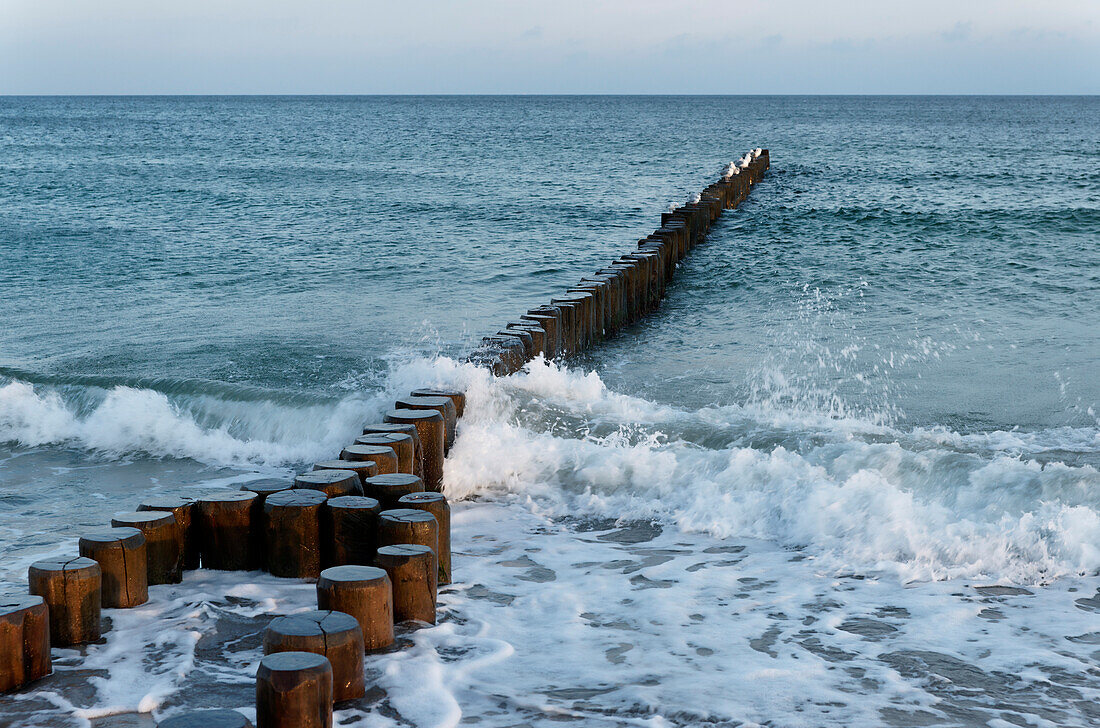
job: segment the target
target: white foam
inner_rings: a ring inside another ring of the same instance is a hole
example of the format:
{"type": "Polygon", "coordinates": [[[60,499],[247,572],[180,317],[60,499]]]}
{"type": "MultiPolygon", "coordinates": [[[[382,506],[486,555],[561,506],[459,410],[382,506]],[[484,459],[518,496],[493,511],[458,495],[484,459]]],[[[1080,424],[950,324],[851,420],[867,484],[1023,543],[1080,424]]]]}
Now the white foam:
{"type": "Polygon", "coordinates": [[[982,440],[983,452],[935,447],[924,432],[907,433],[878,423],[728,407],[685,411],[608,391],[596,374],[568,371],[539,361],[523,373],[496,383],[491,412],[481,413],[474,407],[463,423],[463,435],[446,464],[447,491],[455,497],[505,490],[530,497],[541,512],[659,520],[720,537],[754,537],[794,547],[809,547],[834,569],[889,570],[905,581],[978,576],[1024,583],[1042,582],[1062,575],[1095,573],[1100,567],[1100,473],[1090,466],[1043,465],[1022,455],[1020,438],[1009,438],[1015,453],[987,452],[997,438],[991,435],[982,440]],[[701,428],[737,431],[773,427],[788,431],[806,427],[806,445],[795,451],[779,446],[769,451],[749,447],[703,448],[678,438],[675,433],[701,428]],[[613,431],[598,438],[571,431],[552,433],[553,418],[565,415],[613,431]]]}
{"type": "Polygon", "coordinates": [[[68,443],[106,453],[145,453],[222,465],[289,465],[331,456],[356,435],[364,421],[380,417],[396,395],[423,385],[457,386],[467,391],[468,406],[461,437],[444,466],[448,492],[454,499],[503,491],[523,496],[537,512],[656,519],[688,531],[723,537],[752,537],[813,551],[822,563],[841,570],[887,570],[904,581],[976,576],[1030,584],[1100,570],[1100,475],[1094,466],[1045,461],[1047,452],[1095,453],[1100,443],[1098,427],[961,434],[942,429],[909,429],[822,403],[824,410],[801,410],[765,397],[749,405],[682,409],[611,391],[596,373],[565,369],[538,359],[516,376],[496,380],[481,369],[444,358],[395,362],[381,391],[346,398],[332,407],[210,400],[179,405],[158,392],[120,387],[108,391],[84,413],[57,394],[14,381],[0,388],[0,438],[28,445],[68,443]],[[743,441],[770,432],[785,445],[761,449],[743,441]],[[731,445],[701,447],[702,439],[731,445]]]}

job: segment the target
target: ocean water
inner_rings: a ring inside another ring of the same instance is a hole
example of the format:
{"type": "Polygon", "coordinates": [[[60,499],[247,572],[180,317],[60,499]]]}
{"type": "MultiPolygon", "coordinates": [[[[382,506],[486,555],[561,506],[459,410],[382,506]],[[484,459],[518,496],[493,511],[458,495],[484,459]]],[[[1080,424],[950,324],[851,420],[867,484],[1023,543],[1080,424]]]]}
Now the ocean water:
{"type": "MultiPolygon", "coordinates": [[[[455,584],[442,591],[440,624],[401,634],[401,650],[368,658],[368,698],[337,711],[340,726],[864,726],[1090,726],[1100,722],[1100,98],[1057,97],[650,97],[0,98],[0,590],[21,591],[32,560],[75,549],[76,537],[151,493],[291,475],[337,450],[409,388],[433,383],[466,386],[470,402],[444,474],[454,513],[455,584]],[[739,210],[726,212],[681,268],[659,312],[568,364],[535,362],[523,373],[499,381],[461,362],[476,341],[623,252],[657,226],[659,213],[705,186],[730,161],[754,146],[769,147],[773,167],[739,210]]],[[[0,726],[138,726],[186,707],[250,708],[260,632],[271,616],[312,607],[313,585],[261,575],[196,571],[180,585],[152,587],[149,605],[110,612],[106,643],[55,652],[56,676],[0,701],[0,726]]]]}

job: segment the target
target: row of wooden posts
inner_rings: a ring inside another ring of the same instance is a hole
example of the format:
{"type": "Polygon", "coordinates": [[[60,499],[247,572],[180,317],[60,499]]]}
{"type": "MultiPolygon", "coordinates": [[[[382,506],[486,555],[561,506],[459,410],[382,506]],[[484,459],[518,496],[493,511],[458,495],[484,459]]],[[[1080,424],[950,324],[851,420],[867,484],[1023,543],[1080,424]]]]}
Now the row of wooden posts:
{"type": "Polygon", "coordinates": [[[469,357],[470,361],[486,366],[499,376],[514,373],[539,354],[548,359],[562,358],[579,353],[646,315],[658,305],[677,265],[704,237],[723,210],[737,208],[769,167],[768,149],[755,149],[725,169],[718,180],[707,186],[697,198],[662,215],[661,226],[646,238],[639,240],[636,251],[622,256],[550,300],[549,304],[529,310],[496,334],[483,338],[480,345],[469,357]]]}
{"type": "MultiPolygon", "coordinates": [[[[331,728],[333,703],[364,695],[363,655],[392,645],[395,622],[435,622],[437,587],[451,582],[450,509],[442,490],[443,462],[466,404],[464,392],[429,388],[413,391],[332,460],[319,462],[291,482],[261,481],[195,495],[153,495],[132,512],[116,514],[109,528],[84,534],[79,541],[79,554],[36,562],[29,568],[29,596],[0,599],[0,693],[51,674],[51,648],[98,641],[101,636],[101,608],[132,608],[148,601],[148,585],[179,583],[187,569],[264,570],[276,576],[316,580],[318,610],[276,618],[266,627],[256,687],[256,711],[258,728],[331,728]]],[[[701,241],[723,210],[737,207],[769,167],[768,150],[755,149],[730,166],[694,200],[662,215],[661,226],[631,252],[484,340],[469,358],[500,376],[516,372],[535,356],[564,359],[615,333],[657,307],[678,263],[701,241]]],[[[162,728],[239,728],[252,725],[239,711],[202,710],[179,714],[159,723],[162,728]]]]}
{"type": "MultiPolygon", "coordinates": [[[[362,435],[342,450],[339,459],[321,461],[291,481],[266,480],[189,495],[150,495],[132,512],[116,514],[109,527],[86,533],[79,538],[78,554],[35,562],[28,571],[28,596],[0,598],[0,691],[10,690],[52,673],[51,648],[97,642],[101,637],[101,608],[133,608],[149,601],[149,585],[179,583],[188,569],[243,570],[263,569],[276,576],[316,580],[317,610],[276,618],[264,629],[263,657],[257,675],[257,725],[261,728],[319,728],[331,726],[332,704],[364,696],[364,654],[389,648],[395,641],[395,623],[435,623],[437,587],[451,583],[450,508],[442,490],[442,465],[465,407],[464,392],[429,387],[400,398],[380,423],[364,426],[362,435]]],[[[158,724],[172,728],[235,728],[252,725],[239,711],[199,710],[176,715],[158,724]]]]}

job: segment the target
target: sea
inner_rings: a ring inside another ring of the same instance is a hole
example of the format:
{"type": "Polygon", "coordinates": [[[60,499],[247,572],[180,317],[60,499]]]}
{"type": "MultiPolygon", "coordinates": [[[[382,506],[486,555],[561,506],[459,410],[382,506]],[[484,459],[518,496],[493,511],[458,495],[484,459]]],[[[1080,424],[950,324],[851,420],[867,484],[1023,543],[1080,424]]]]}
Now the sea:
{"type": "MultiPolygon", "coordinates": [[[[367,697],[336,708],[341,728],[579,726],[864,727],[966,726],[1062,728],[1100,724],[1100,97],[670,96],[0,97],[0,592],[25,592],[28,565],[47,556],[75,553],[77,537],[151,495],[290,477],[332,456],[413,387],[460,386],[469,398],[443,477],[453,512],[454,584],[441,589],[438,625],[401,629],[395,650],[366,657],[367,697]],[[478,341],[627,251],[735,159],[756,146],[769,149],[772,168],[738,209],[725,212],[677,272],[658,311],[582,355],[564,362],[536,360],[518,374],[498,379],[464,361],[478,341]]],[[[152,586],[147,605],[105,612],[104,642],[54,651],[55,675],[0,699],[0,727],[142,727],[186,709],[235,708],[252,718],[261,632],[272,616],[315,608],[313,584],[261,574],[193,571],[178,585],[152,586]]]]}

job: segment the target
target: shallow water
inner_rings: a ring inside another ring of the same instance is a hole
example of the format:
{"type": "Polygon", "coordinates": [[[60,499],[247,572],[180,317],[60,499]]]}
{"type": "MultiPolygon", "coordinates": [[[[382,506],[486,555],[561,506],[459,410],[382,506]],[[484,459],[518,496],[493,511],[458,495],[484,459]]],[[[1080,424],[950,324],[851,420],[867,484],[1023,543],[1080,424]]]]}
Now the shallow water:
{"type": "MultiPolygon", "coordinates": [[[[0,344],[0,576],[5,589],[23,590],[27,565],[44,554],[74,550],[76,536],[149,493],[284,476],[335,451],[409,388],[433,383],[469,386],[470,404],[444,476],[455,510],[456,584],[444,591],[441,625],[405,634],[406,650],[368,659],[368,699],[340,713],[341,725],[537,725],[576,719],[595,725],[1092,725],[1100,682],[1100,470],[1100,252],[1100,109],[1095,98],[750,98],[0,99],[0,286],[6,302],[0,344]],[[701,187],[733,156],[758,144],[771,148],[772,170],[740,210],[726,214],[680,270],[661,311],[564,369],[542,364],[501,382],[456,362],[474,341],[631,246],[657,224],[657,213],[701,187]]],[[[112,613],[107,643],[60,654],[58,675],[2,703],[12,725],[127,725],[119,715],[212,704],[249,710],[259,631],[272,615],[311,606],[312,586],[265,576],[191,572],[181,587],[155,587],[145,607],[112,613]]]]}

